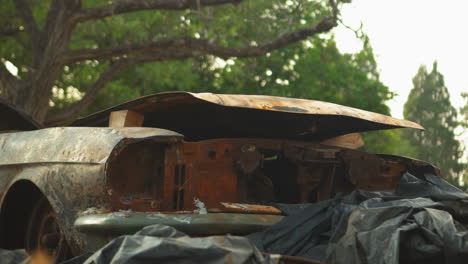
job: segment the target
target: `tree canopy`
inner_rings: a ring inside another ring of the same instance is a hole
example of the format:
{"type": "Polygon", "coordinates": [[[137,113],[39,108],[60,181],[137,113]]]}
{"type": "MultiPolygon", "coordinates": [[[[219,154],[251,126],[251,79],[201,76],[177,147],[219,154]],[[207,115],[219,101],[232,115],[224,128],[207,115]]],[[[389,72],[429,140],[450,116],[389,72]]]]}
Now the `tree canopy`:
{"type": "Polygon", "coordinates": [[[415,149],[417,158],[431,162],[440,168],[442,171],[453,183],[458,184],[464,166],[460,162],[462,154],[462,149],[459,142],[455,138],[455,130],[458,124],[456,109],[451,105],[448,90],[444,83],[444,78],[437,68],[437,62],[434,62],[432,71],[428,72],[425,66],[421,66],[413,80],[414,86],[409,95],[404,107],[404,117],[419,123],[426,128],[424,132],[411,130],[405,131],[405,136],[415,149]]]}
{"type": "MultiPolygon", "coordinates": [[[[100,91],[110,82],[129,82],[121,77],[123,70],[147,63],[191,59],[208,67],[216,65],[216,58],[224,59],[260,57],[287,46],[328,31],[337,25],[341,2],[349,1],[322,0],[308,1],[299,0],[277,1],[260,0],[256,1],[228,0],[116,0],[112,1],[70,0],[5,0],[0,9],[0,37],[2,41],[0,72],[0,92],[2,96],[21,106],[36,119],[53,124],[61,123],[74,118],[93,102],[100,91]],[[18,68],[17,76],[10,73],[5,65],[8,61],[18,68]],[[49,113],[49,105],[61,105],[49,113]],[[54,93],[58,102],[50,101],[54,93]]],[[[177,84],[178,90],[183,89],[186,79],[182,80],[175,74],[173,79],[182,82],[177,84]]]]}
{"type": "Polygon", "coordinates": [[[466,102],[464,106],[460,109],[460,113],[462,117],[462,122],[461,124],[464,129],[468,129],[468,93],[462,93],[462,97],[464,98],[466,102]]]}

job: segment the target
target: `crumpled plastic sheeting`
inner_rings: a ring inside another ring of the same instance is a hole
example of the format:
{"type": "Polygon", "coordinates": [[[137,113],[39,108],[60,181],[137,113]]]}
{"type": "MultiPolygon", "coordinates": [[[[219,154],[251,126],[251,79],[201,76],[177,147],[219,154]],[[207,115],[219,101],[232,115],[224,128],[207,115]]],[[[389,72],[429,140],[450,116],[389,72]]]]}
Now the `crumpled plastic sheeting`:
{"type": "Polygon", "coordinates": [[[236,236],[214,236],[208,237],[192,238],[181,232],[171,227],[162,225],[152,225],[144,228],[134,235],[121,236],[113,240],[84,261],[85,264],[106,264],[110,263],[117,264],[169,263],[195,263],[218,264],[230,263],[235,264],[275,264],[279,262],[279,256],[263,256],[247,238],[236,236]]]}
{"type": "Polygon", "coordinates": [[[23,263],[25,264],[29,262],[29,256],[25,250],[24,249],[12,250],[0,249],[0,263],[5,264],[16,264],[23,263]]]}
{"type": "Polygon", "coordinates": [[[387,264],[400,263],[468,263],[468,232],[460,222],[466,225],[468,221],[468,195],[437,176],[427,174],[419,178],[407,173],[402,176],[396,189],[392,191],[373,192],[358,190],[346,196],[313,204],[291,205],[280,204],[277,206],[289,215],[270,228],[247,237],[263,252],[299,256],[329,263],[383,263],[387,264]]]}

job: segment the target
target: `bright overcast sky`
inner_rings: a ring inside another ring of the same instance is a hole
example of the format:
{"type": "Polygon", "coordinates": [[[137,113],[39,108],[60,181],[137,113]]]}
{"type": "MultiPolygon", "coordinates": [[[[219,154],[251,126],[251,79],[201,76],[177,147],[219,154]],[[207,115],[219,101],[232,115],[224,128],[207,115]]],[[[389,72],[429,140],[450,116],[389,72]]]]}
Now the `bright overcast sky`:
{"type": "MultiPolygon", "coordinates": [[[[344,5],[342,12],[343,22],[353,28],[358,28],[361,22],[365,33],[369,36],[381,75],[381,81],[399,95],[389,103],[393,116],[403,118],[403,106],[412,87],[412,80],[420,65],[424,63],[431,71],[434,60],[438,60],[438,71],[444,75],[446,85],[450,94],[452,103],[457,109],[465,103],[459,94],[463,92],[468,92],[468,33],[468,0],[448,0],[442,1],[428,0],[354,0],[352,4],[344,5]]],[[[341,26],[334,31],[339,48],[344,52],[355,52],[361,45],[355,40],[353,32],[341,26]]],[[[464,136],[465,145],[468,146],[468,135],[464,136]]]]}

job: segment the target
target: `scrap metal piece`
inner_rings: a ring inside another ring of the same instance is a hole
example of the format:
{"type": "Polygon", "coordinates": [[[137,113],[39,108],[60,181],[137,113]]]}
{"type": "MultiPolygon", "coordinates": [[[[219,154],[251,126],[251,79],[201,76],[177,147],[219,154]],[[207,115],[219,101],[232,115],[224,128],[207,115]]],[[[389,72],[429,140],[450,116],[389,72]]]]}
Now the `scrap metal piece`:
{"type": "Polygon", "coordinates": [[[126,110],[123,110],[119,111],[115,111],[110,113],[109,123],[109,127],[119,128],[126,127],[141,127],[143,123],[144,119],[144,115],[141,114],[134,111],[126,110]]]}
{"type": "Polygon", "coordinates": [[[357,149],[363,146],[364,146],[364,142],[360,134],[358,133],[351,133],[353,134],[348,134],[328,139],[321,142],[319,143],[321,144],[331,146],[346,148],[351,149],[357,149]]]}
{"type": "Polygon", "coordinates": [[[240,203],[234,203],[223,202],[219,203],[224,207],[220,211],[233,212],[245,213],[258,214],[264,214],[281,215],[282,211],[272,206],[263,205],[259,205],[240,203]]]}

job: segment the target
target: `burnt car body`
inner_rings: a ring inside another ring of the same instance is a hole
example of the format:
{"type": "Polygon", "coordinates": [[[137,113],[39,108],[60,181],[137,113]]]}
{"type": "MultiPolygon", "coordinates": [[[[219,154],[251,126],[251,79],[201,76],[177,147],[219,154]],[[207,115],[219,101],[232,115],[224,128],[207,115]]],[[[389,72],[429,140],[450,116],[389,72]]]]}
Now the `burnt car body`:
{"type": "Polygon", "coordinates": [[[122,104],[79,120],[66,127],[43,128],[16,110],[13,106],[1,101],[2,129],[0,136],[0,192],[1,196],[0,227],[1,248],[47,248],[57,255],[73,255],[96,249],[115,236],[132,233],[147,225],[158,223],[170,225],[190,235],[246,234],[264,229],[282,219],[281,211],[267,205],[271,203],[305,203],[329,199],[337,193],[348,193],[354,189],[381,190],[392,188],[405,171],[415,174],[433,173],[440,176],[439,170],[430,164],[405,157],[373,154],[355,150],[360,144],[346,141],[355,139],[358,132],[397,128],[424,129],[415,123],[357,109],[318,101],[264,96],[174,92],[148,96],[122,104]],[[111,115],[120,111],[130,111],[140,116],[139,127],[119,126],[109,127],[111,115]]]}

